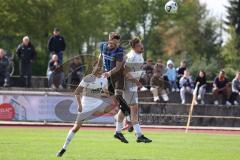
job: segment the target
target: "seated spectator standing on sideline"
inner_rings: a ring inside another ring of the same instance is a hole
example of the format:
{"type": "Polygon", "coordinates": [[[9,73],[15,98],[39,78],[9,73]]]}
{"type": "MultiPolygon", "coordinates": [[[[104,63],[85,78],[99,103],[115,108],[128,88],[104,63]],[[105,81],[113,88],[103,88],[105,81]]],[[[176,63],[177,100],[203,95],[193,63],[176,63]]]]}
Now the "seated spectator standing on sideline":
{"type": "Polygon", "coordinates": [[[71,74],[70,77],[70,83],[74,85],[78,85],[82,79],[83,75],[84,67],[83,69],[84,65],[83,67],[80,57],[76,57],[72,60],[74,61],[70,64],[70,69],[69,73],[71,74]]]}
{"type": "Polygon", "coordinates": [[[168,79],[170,86],[171,89],[173,93],[175,91],[179,92],[179,89],[176,82],[177,75],[176,72],[176,68],[175,70],[174,65],[172,61],[173,60],[168,60],[167,63],[166,73],[165,73],[168,79]]]}
{"type": "Polygon", "coordinates": [[[201,104],[204,104],[204,96],[206,92],[206,73],[202,70],[200,70],[198,76],[197,76],[195,81],[195,85],[196,85],[198,81],[199,83],[199,85],[197,91],[197,100],[201,100],[201,104]]]}
{"type": "Polygon", "coordinates": [[[16,52],[18,57],[20,61],[20,76],[24,81],[24,85],[27,87],[31,87],[31,83],[32,69],[32,65],[33,61],[36,57],[36,54],[34,46],[32,45],[28,36],[24,36],[26,37],[23,37],[23,41],[18,47],[16,52]]]}
{"type": "Polygon", "coordinates": [[[179,67],[175,70],[177,70],[177,84],[179,85],[179,89],[180,87],[179,82],[181,78],[184,74],[184,72],[187,68],[187,62],[184,60],[182,60],[179,67]]]}
{"type": "Polygon", "coordinates": [[[64,37],[60,35],[60,30],[58,28],[54,28],[53,34],[48,41],[48,49],[50,52],[50,59],[53,54],[56,54],[58,57],[60,65],[61,63],[62,65],[63,59],[63,51],[65,50],[66,46],[65,42],[64,37]]]}
{"type": "Polygon", "coordinates": [[[49,88],[50,87],[54,89],[58,88],[62,89],[64,87],[62,87],[64,80],[64,74],[62,68],[62,67],[59,62],[58,59],[58,57],[55,53],[53,56],[52,54],[52,59],[49,61],[47,75],[49,84],[49,88]]]}
{"type": "Polygon", "coordinates": [[[237,76],[233,79],[232,84],[232,96],[231,94],[230,102],[235,105],[238,105],[239,103],[237,99],[240,94],[240,72],[237,72],[236,75],[237,76]]]}
{"type": "Polygon", "coordinates": [[[153,75],[153,72],[154,68],[152,59],[148,59],[146,64],[144,66],[143,64],[143,69],[145,72],[143,76],[144,82],[143,84],[147,86],[150,86],[150,80],[153,75]]]}
{"type": "Polygon", "coordinates": [[[225,97],[226,103],[227,105],[231,105],[232,104],[228,101],[230,97],[231,93],[231,87],[230,87],[228,79],[225,77],[225,73],[222,69],[219,73],[219,74],[215,79],[213,83],[213,90],[214,104],[217,105],[219,104],[218,99],[220,94],[224,96],[222,97],[225,97]]]}
{"type": "Polygon", "coordinates": [[[4,86],[5,87],[9,86],[9,76],[8,67],[9,63],[8,59],[5,55],[5,53],[3,49],[1,47],[0,50],[0,86],[4,86]]]}
{"type": "Polygon", "coordinates": [[[151,79],[150,82],[151,87],[150,91],[153,93],[154,101],[155,102],[160,102],[160,97],[159,99],[160,95],[164,101],[164,102],[168,102],[169,100],[169,98],[165,89],[164,84],[164,80],[160,74],[161,73],[157,71],[159,70],[154,70],[154,74],[151,79]]]}
{"type": "Polygon", "coordinates": [[[185,74],[181,77],[180,82],[180,93],[182,104],[185,104],[186,103],[185,94],[187,92],[191,93],[192,94],[194,89],[194,85],[192,79],[188,70],[185,70],[184,73],[185,74]]]}

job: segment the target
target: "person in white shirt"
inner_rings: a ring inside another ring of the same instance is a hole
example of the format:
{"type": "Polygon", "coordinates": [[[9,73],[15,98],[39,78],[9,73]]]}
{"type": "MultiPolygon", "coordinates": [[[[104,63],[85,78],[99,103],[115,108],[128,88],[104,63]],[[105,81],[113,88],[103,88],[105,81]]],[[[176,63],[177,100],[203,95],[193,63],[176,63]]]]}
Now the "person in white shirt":
{"type": "Polygon", "coordinates": [[[186,92],[188,92],[192,94],[193,94],[194,88],[194,84],[190,75],[189,71],[187,69],[186,71],[185,69],[184,74],[181,78],[179,84],[180,82],[180,95],[182,102],[182,104],[185,104],[186,102],[185,96],[186,92]]]}
{"type": "Polygon", "coordinates": [[[74,126],[70,129],[64,144],[61,150],[57,153],[57,157],[61,157],[65,152],[69,144],[73,138],[74,136],[80,128],[84,120],[88,120],[92,119],[96,117],[94,113],[98,112],[98,116],[103,115],[111,111],[117,107],[118,105],[115,99],[114,98],[109,96],[108,89],[108,83],[107,78],[104,78],[103,74],[102,76],[103,71],[102,67],[97,61],[94,65],[94,70],[92,74],[88,75],[85,77],[83,79],[80,83],[75,92],[75,96],[77,101],[78,107],[78,112],[76,120],[74,126]]]}
{"type": "MultiPolygon", "coordinates": [[[[140,78],[143,72],[142,68],[144,61],[142,54],[143,50],[143,46],[139,38],[133,38],[130,42],[130,44],[132,48],[130,52],[126,55],[125,66],[125,87],[123,96],[127,103],[130,107],[130,111],[131,123],[136,134],[137,138],[136,142],[141,143],[139,142],[149,143],[153,141],[149,139],[142,134],[141,128],[138,121],[138,95],[137,91],[139,86],[142,87],[142,86],[139,81],[140,78]]],[[[124,115],[120,109],[117,115],[116,130],[114,137],[125,143],[129,143],[128,142],[124,137],[121,132],[123,127],[123,123],[124,115]]]]}

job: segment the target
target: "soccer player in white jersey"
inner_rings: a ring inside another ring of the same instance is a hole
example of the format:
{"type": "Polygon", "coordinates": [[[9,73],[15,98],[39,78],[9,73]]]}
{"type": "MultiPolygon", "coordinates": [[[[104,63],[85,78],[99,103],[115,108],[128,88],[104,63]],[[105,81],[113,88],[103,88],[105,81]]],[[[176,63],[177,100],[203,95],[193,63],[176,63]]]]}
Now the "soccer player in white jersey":
{"type": "Polygon", "coordinates": [[[61,157],[65,152],[66,151],[69,144],[78,130],[79,130],[84,120],[87,120],[95,118],[94,113],[101,113],[102,115],[111,111],[116,107],[117,107],[117,104],[113,98],[109,96],[108,89],[108,83],[107,79],[102,76],[103,71],[102,66],[97,63],[99,62],[95,62],[94,69],[93,73],[83,78],[83,79],[80,83],[75,92],[75,96],[78,104],[78,113],[74,126],[70,129],[64,144],[61,150],[57,153],[56,157],[61,157]]]}
{"type": "MultiPolygon", "coordinates": [[[[142,134],[141,128],[138,121],[138,94],[137,92],[139,84],[139,80],[142,74],[143,73],[142,68],[144,61],[142,53],[143,51],[143,45],[140,40],[139,38],[133,38],[130,42],[131,48],[132,48],[130,52],[126,55],[125,66],[125,72],[126,70],[125,79],[125,86],[124,95],[123,93],[124,98],[130,107],[131,113],[130,111],[131,118],[131,122],[133,126],[137,138],[136,142],[141,143],[139,142],[149,143],[153,141],[149,139],[142,134]]],[[[118,113],[117,117],[116,128],[116,133],[121,133],[123,127],[123,123],[124,115],[121,110],[118,113]]],[[[121,142],[128,143],[128,141],[127,141],[123,141],[121,142]]]]}

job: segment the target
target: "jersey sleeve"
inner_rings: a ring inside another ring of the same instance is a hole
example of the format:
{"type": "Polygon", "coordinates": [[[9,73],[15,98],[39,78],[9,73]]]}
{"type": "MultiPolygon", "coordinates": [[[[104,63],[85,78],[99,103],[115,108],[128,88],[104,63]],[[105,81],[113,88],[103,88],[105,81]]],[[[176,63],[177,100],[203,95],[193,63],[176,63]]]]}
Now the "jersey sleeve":
{"type": "Polygon", "coordinates": [[[89,84],[87,83],[83,80],[82,80],[79,85],[80,86],[84,88],[89,84]]]}

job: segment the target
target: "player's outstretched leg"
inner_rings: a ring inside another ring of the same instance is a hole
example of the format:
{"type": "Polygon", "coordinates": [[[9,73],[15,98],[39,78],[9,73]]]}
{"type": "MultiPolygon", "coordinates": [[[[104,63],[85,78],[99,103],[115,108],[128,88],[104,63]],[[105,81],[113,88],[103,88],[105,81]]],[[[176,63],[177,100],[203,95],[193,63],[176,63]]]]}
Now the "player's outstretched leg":
{"type": "Polygon", "coordinates": [[[131,106],[131,119],[133,127],[134,130],[137,138],[137,143],[141,143],[141,142],[145,143],[149,143],[153,141],[152,140],[144,136],[142,133],[140,125],[138,121],[138,105],[135,105],[131,106]]]}
{"type": "Polygon", "coordinates": [[[66,151],[68,146],[74,137],[75,133],[80,129],[81,125],[82,124],[77,124],[77,123],[73,126],[74,127],[70,129],[65,141],[65,142],[62,148],[56,155],[58,157],[62,157],[63,155],[66,151]]]}
{"type": "Polygon", "coordinates": [[[123,127],[123,123],[124,115],[120,109],[117,115],[116,126],[116,133],[115,131],[114,138],[115,138],[119,140],[124,143],[128,143],[128,142],[124,136],[123,135],[121,131],[122,131],[123,127]]]}

